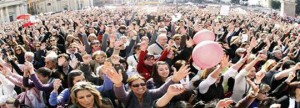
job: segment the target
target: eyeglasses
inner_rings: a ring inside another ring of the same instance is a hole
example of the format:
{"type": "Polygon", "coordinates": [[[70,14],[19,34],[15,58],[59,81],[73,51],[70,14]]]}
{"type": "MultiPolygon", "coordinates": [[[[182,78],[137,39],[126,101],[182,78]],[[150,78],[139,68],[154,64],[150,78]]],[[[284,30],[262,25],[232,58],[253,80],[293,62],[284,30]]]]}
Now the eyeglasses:
{"type": "Polygon", "coordinates": [[[133,87],[146,86],[146,83],[142,83],[138,84],[133,84],[132,87],[133,87]]]}
{"type": "Polygon", "coordinates": [[[17,51],[21,51],[21,49],[14,49],[17,51]]]}
{"type": "Polygon", "coordinates": [[[41,47],[39,46],[34,46],[37,47],[41,47]]]}
{"type": "Polygon", "coordinates": [[[176,38],[178,39],[174,39],[176,40],[180,40],[180,38],[176,38]]]}

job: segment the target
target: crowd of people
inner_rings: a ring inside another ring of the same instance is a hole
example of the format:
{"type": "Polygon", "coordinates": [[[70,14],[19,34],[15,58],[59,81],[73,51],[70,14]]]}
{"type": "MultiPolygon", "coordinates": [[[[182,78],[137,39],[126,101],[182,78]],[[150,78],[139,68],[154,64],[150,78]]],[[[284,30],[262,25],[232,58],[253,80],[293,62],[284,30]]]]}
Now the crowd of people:
{"type": "Polygon", "coordinates": [[[60,108],[64,107],[81,108],[205,108],[300,108],[300,103],[300,62],[299,41],[300,27],[292,21],[274,14],[259,13],[250,11],[246,14],[239,14],[233,11],[227,16],[222,16],[218,9],[209,9],[197,7],[181,6],[177,7],[171,6],[159,6],[155,11],[142,7],[134,6],[120,7],[114,8],[94,8],[82,10],[60,12],[50,15],[42,15],[38,16],[39,21],[30,26],[23,26],[28,20],[18,21],[2,24],[0,30],[4,30],[0,34],[1,51],[0,58],[0,108],[60,108]],[[193,50],[196,45],[193,40],[194,34],[204,29],[215,32],[216,40],[224,50],[224,56],[219,64],[211,68],[202,69],[195,65],[191,57],[193,50]]]}

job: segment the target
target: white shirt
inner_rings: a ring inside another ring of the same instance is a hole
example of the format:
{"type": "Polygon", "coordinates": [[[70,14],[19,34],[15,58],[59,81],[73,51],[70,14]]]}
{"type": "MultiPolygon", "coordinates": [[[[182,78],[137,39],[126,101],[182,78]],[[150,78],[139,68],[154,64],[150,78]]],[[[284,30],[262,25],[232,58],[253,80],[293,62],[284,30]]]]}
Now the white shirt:
{"type": "Polygon", "coordinates": [[[1,81],[0,88],[0,105],[3,104],[5,104],[8,99],[10,98],[14,98],[18,95],[17,94],[14,90],[15,85],[10,81],[6,78],[5,77],[4,75],[0,74],[0,83],[1,81]]]}
{"type": "Polygon", "coordinates": [[[137,66],[138,62],[138,57],[135,55],[137,54],[133,55],[132,55],[127,58],[127,61],[128,65],[135,67],[137,66]]]}
{"type": "Polygon", "coordinates": [[[250,85],[246,82],[246,78],[248,74],[248,72],[244,69],[243,69],[236,75],[235,80],[235,82],[233,90],[233,93],[231,97],[235,102],[237,102],[242,99],[245,92],[247,92],[248,89],[250,89],[250,85]]]}

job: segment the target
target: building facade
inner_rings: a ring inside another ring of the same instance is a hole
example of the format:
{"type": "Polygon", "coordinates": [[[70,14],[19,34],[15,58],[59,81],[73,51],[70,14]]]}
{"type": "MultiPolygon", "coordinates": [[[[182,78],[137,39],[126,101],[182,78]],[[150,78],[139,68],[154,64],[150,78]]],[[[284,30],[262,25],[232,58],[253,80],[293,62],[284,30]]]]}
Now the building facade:
{"type": "Polygon", "coordinates": [[[0,23],[8,22],[16,20],[16,17],[19,15],[27,13],[27,9],[26,0],[0,0],[0,23]]]}
{"type": "Polygon", "coordinates": [[[30,13],[35,14],[44,13],[53,12],[57,12],[67,10],[78,10],[89,7],[93,7],[94,5],[94,0],[28,0],[28,4],[30,13]]]}

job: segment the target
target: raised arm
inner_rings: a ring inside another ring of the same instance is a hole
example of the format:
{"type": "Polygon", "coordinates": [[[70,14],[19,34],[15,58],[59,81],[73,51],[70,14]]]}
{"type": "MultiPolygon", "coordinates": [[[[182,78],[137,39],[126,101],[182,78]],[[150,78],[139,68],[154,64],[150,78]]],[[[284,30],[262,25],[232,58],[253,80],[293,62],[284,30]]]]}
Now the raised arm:
{"type": "Polygon", "coordinates": [[[169,86],[170,85],[176,83],[177,83],[182,79],[186,77],[188,74],[189,76],[189,71],[190,69],[188,65],[183,65],[178,71],[174,68],[173,67],[174,71],[174,74],[172,78],[166,82],[160,87],[156,89],[149,90],[150,93],[153,99],[156,99],[160,97],[167,92],[167,90],[169,86]]]}
{"type": "Polygon", "coordinates": [[[300,67],[300,63],[298,63],[293,67],[292,67],[289,69],[284,70],[280,72],[277,74],[275,74],[274,78],[276,79],[274,80],[279,80],[283,78],[288,77],[288,76],[290,72],[294,72],[295,74],[296,70],[298,70],[300,67]]]}
{"type": "Polygon", "coordinates": [[[165,94],[160,98],[158,100],[155,105],[155,106],[161,108],[159,107],[163,107],[167,105],[173,97],[180,94],[185,91],[185,87],[181,84],[174,84],[169,86],[166,94],[165,94]]]}
{"type": "Polygon", "coordinates": [[[199,84],[199,89],[200,93],[204,94],[205,93],[208,91],[209,87],[210,86],[215,83],[219,76],[222,70],[228,66],[228,62],[229,56],[225,56],[221,61],[220,66],[217,67],[213,72],[209,74],[207,78],[199,84]]]}
{"type": "Polygon", "coordinates": [[[103,68],[103,70],[107,72],[106,74],[109,79],[114,83],[114,92],[116,96],[121,102],[126,103],[127,103],[129,97],[129,93],[127,92],[126,91],[123,82],[122,84],[123,76],[121,70],[118,71],[118,72],[110,65],[108,65],[107,68],[103,68]]]}
{"type": "Polygon", "coordinates": [[[30,62],[25,62],[24,64],[26,68],[23,70],[28,70],[30,74],[30,78],[34,84],[34,85],[38,90],[45,91],[52,91],[53,89],[53,83],[47,84],[42,84],[42,83],[37,77],[35,74],[33,66],[30,62]]]}

